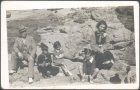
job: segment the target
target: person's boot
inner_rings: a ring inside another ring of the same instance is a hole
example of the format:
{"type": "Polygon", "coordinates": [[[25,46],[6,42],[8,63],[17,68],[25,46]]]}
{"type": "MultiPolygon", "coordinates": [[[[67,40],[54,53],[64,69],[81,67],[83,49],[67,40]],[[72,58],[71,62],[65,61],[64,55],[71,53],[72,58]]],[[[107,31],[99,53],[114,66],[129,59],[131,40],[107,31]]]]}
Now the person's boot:
{"type": "Polygon", "coordinates": [[[9,75],[14,75],[12,74],[16,73],[16,70],[9,70],[9,75]]]}

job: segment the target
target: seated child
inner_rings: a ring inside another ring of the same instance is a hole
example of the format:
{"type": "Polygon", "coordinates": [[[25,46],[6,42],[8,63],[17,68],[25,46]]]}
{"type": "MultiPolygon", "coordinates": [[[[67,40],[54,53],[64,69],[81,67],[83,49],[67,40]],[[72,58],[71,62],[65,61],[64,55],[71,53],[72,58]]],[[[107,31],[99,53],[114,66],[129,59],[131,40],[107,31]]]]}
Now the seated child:
{"type": "Polygon", "coordinates": [[[51,73],[50,72],[52,61],[52,59],[53,55],[49,53],[48,52],[48,46],[47,46],[43,43],[41,43],[41,48],[42,52],[38,57],[37,65],[38,67],[39,72],[41,72],[43,77],[45,78],[46,76],[50,77],[51,76],[47,73],[51,73]]]}
{"type": "Polygon", "coordinates": [[[85,56],[84,55],[83,68],[82,81],[84,81],[85,75],[88,75],[89,81],[90,83],[94,83],[92,82],[93,76],[93,75],[96,69],[96,64],[95,66],[96,62],[94,56],[93,54],[92,56],[92,51],[89,49],[85,48],[83,52],[84,52],[85,56]]]}
{"type": "Polygon", "coordinates": [[[63,57],[64,57],[63,49],[62,51],[61,45],[59,41],[56,41],[53,46],[54,48],[54,57],[53,64],[56,66],[60,66],[66,76],[70,76],[73,74],[67,69],[66,64],[65,66],[63,59],[64,61],[63,57]]]}

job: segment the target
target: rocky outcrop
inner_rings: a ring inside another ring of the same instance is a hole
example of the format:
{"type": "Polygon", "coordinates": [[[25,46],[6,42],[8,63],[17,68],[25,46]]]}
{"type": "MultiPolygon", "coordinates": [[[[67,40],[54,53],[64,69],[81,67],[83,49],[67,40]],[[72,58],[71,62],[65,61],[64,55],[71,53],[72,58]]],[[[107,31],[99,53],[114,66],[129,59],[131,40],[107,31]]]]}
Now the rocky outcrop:
{"type": "Polygon", "coordinates": [[[119,6],[121,7],[117,7],[115,10],[117,15],[117,17],[124,26],[129,30],[133,32],[134,32],[134,13],[133,6],[129,6],[123,7],[125,6],[119,6]]]}

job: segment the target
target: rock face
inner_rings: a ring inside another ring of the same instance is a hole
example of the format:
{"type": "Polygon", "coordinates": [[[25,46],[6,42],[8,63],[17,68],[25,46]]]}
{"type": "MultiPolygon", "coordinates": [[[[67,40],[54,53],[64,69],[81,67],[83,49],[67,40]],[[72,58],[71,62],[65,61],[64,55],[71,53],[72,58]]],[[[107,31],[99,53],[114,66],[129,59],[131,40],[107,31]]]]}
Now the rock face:
{"type": "MultiPolygon", "coordinates": [[[[8,44],[9,54],[12,49],[11,47],[13,46],[14,39],[17,35],[17,26],[21,24],[30,27],[29,32],[35,39],[37,44],[44,42],[49,48],[49,52],[53,52],[53,43],[56,41],[60,41],[61,44],[66,58],[71,59],[80,58],[79,53],[84,47],[90,48],[90,38],[93,33],[97,30],[96,28],[96,24],[101,20],[107,21],[106,22],[108,26],[107,31],[107,32],[109,39],[114,42],[112,43],[108,43],[109,45],[113,45],[114,49],[110,50],[113,54],[116,60],[116,61],[120,60],[126,64],[129,65],[134,65],[136,64],[135,59],[135,47],[134,42],[135,44],[134,33],[134,24],[133,20],[134,16],[133,15],[133,11],[132,7],[107,7],[101,8],[96,7],[92,8],[81,8],[73,9],[75,8],[69,9],[61,9],[54,12],[52,11],[54,10],[34,10],[30,11],[23,12],[18,13],[16,11],[12,11],[11,14],[13,13],[13,17],[12,15],[11,19],[12,20],[7,23],[8,33],[8,44]],[[20,13],[28,13],[27,17],[22,17],[22,19],[16,18],[14,18],[14,15],[21,15],[20,13]]],[[[37,50],[37,54],[41,53],[40,47],[38,45],[37,50]]],[[[118,63],[118,67],[121,67],[120,63],[119,65],[118,63]]],[[[78,63],[74,65],[78,65],[78,63]]],[[[95,38],[92,39],[95,40],[95,38]]]]}
{"type": "Polygon", "coordinates": [[[124,24],[125,27],[131,31],[134,32],[134,13],[133,6],[129,6],[123,7],[119,6],[121,7],[116,8],[116,10],[115,10],[118,18],[122,24],[124,24]]]}

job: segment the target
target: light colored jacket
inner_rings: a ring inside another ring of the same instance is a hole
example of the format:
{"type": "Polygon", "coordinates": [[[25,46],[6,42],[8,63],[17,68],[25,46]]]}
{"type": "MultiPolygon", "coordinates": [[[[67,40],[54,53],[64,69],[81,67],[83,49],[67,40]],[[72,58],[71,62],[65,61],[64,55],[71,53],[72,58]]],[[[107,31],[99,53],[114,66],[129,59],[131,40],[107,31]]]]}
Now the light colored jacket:
{"type": "Polygon", "coordinates": [[[25,42],[24,44],[22,38],[18,37],[15,39],[15,43],[14,44],[13,49],[16,53],[21,52],[21,53],[25,52],[32,56],[33,58],[36,53],[36,44],[34,38],[31,36],[27,35],[26,40],[25,38],[25,42]]]}

